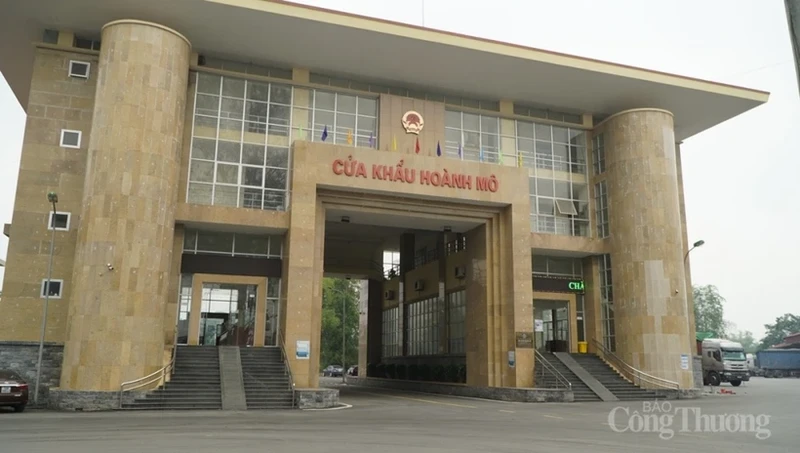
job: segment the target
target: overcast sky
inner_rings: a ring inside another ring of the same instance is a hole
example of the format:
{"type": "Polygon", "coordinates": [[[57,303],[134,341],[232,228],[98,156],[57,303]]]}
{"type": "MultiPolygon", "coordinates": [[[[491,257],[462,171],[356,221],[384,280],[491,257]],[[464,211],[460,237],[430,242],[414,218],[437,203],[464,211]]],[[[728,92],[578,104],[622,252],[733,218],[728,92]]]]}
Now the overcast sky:
{"type": "MultiPolygon", "coordinates": [[[[770,103],[689,139],[682,145],[690,241],[705,239],[706,245],[692,252],[692,274],[695,285],[714,284],[726,299],[725,318],[761,337],[764,324],[789,311],[800,315],[800,301],[793,285],[800,276],[800,207],[800,133],[800,105],[783,0],[674,0],[667,2],[635,0],[495,0],[473,4],[458,0],[424,0],[381,0],[307,0],[302,3],[419,25],[425,26],[509,42],[769,91],[770,103]]],[[[25,119],[24,113],[3,80],[0,84],[0,129],[2,161],[0,168],[0,223],[10,223],[25,119]]],[[[0,237],[0,258],[6,258],[7,238],[0,237]]]]}

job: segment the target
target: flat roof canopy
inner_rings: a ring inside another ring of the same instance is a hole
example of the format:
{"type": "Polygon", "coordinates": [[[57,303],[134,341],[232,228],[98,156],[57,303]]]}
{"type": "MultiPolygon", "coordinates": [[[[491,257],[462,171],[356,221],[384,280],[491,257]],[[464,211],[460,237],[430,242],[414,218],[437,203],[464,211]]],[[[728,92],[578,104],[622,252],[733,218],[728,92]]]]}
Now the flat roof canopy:
{"type": "Polygon", "coordinates": [[[62,29],[95,36],[106,22],[121,19],[137,19],[155,22],[176,29],[191,41],[196,52],[256,63],[285,65],[341,75],[357,74],[359,78],[461,94],[475,98],[505,99],[592,114],[612,114],[632,108],[659,108],[674,112],[677,139],[681,141],[768,101],[766,92],[673,75],[445,32],[273,0],[28,0],[22,1],[2,0],[4,17],[0,18],[0,39],[9,45],[0,47],[0,68],[23,106],[27,103],[33,50],[25,41],[39,41],[44,28],[62,29]]]}

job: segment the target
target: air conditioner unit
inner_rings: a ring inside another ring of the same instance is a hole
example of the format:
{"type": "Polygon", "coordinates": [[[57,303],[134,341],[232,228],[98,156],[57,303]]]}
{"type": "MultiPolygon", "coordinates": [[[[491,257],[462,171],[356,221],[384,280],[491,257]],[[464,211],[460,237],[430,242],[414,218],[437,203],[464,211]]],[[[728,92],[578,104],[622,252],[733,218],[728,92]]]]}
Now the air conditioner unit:
{"type": "Polygon", "coordinates": [[[384,299],[387,300],[393,300],[395,296],[395,292],[392,290],[386,290],[384,293],[384,299]]]}
{"type": "Polygon", "coordinates": [[[455,277],[459,279],[464,279],[466,276],[466,271],[465,267],[461,266],[457,266],[456,268],[455,266],[455,277]]]}
{"type": "Polygon", "coordinates": [[[422,280],[418,280],[414,282],[414,289],[417,291],[422,291],[424,288],[424,281],[422,280]]]}

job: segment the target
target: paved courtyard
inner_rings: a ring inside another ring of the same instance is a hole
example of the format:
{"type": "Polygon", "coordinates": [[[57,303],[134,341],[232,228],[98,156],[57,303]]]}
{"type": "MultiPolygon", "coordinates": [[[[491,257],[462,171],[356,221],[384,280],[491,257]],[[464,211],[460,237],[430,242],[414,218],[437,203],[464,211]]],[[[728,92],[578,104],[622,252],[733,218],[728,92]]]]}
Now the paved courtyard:
{"type": "MultiPolygon", "coordinates": [[[[755,379],[739,388],[723,387],[735,391],[737,395],[716,395],[693,401],[672,402],[671,407],[647,408],[641,402],[624,403],[523,404],[390,391],[342,388],[342,401],[353,407],[335,410],[307,411],[59,413],[33,410],[20,414],[0,411],[0,453],[166,452],[349,452],[360,451],[403,452],[595,452],[600,453],[696,451],[719,451],[780,452],[797,451],[800,435],[797,425],[797,409],[800,405],[800,379],[755,379]],[[722,432],[703,432],[704,415],[726,416],[722,432]],[[759,441],[754,430],[761,421],[762,435],[769,438],[759,441]],[[668,408],[672,418],[661,412],[657,424],[651,415],[668,408]],[[649,409],[650,413],[638,418],[633,411],[642,413],[649,409]],[[617,406],[616,418],[609,420],[609,415],[617,406]]],[[[325,380],[325,385],[340,386],[340,380],[325,380]]]]}

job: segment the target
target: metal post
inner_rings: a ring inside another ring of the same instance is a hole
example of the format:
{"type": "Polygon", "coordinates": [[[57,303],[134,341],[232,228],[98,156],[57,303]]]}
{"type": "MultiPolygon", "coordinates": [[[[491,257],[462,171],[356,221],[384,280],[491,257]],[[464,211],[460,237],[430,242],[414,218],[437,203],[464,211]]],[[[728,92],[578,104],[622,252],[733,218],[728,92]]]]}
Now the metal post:
{"type": "Polygon", "coordinates": [[[342,331],[343,329],[342,338],[342,344],[343,348],[342,355],[342,383],[346,383],[346,362],[345,364],[346,356],[346,321],[346,304],[347,298],[343,296],[342,319],[342,331]]]}
{"type": "Polygon", "coordinates": [[[48,310],[53,261],[56,226],[55,224],[56,218],[56,205],[58,198],[55,193],[51,192],[48,195],[48,200],[53,204],[53,216],[48,227],[52,228],[47,279],[41,326],[40,339],[38,353],[34,394],[34,404],[39,404],[39,391],[40,385],[43,354],[43,349],[46,331],[47,316],[48,310]]]}
{"type": "MultiPolygon", "coordinates": [[[[691,321],[692,317],[689,312],[689,304],[688,302],[689,298],[688,294],[686,294],[685,305],[685,310],[687,318],[687,336],[689,336],[691,331],[691,321]]],[[[695,242],[691,248],[687,251],[684,257],[684,272],[686,273],[687,269],[686,269],[688,257],[691,251],[698,247],[704,245],[704,240],[700,240],[695,242]]],[[[694,356],[696,352],[696,348],[695,343],[696,339],[689,337],[690,345],[689,343],[690,348],[691,356],[694,356]]],[[[685,277],[684,282],[686,287],[687,282],[685,277]]],[[[685,290],[684,293],[687,293],[685,290]]]]}

